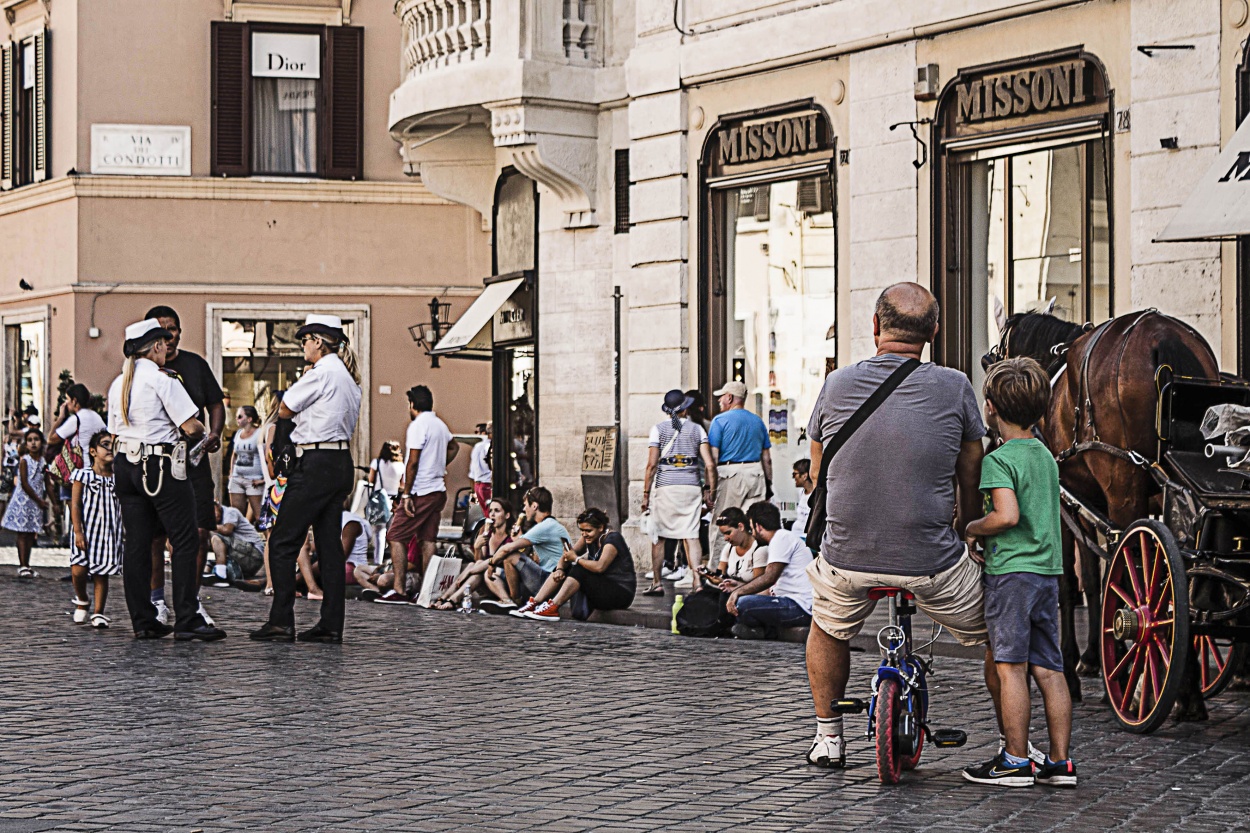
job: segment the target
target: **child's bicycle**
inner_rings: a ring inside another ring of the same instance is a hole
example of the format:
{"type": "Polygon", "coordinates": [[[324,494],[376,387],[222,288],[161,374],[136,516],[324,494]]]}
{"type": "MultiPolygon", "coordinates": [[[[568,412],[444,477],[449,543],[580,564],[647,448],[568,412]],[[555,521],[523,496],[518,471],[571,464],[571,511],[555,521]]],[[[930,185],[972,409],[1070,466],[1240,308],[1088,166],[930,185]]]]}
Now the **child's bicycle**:
{"type": "MultiPolygon", "coordinates": [[[[836,714],[859,714],[867,708],[869,715],[867,737],[875,738],[876,758],[880,781],[885,784],[897,784],[904,770],[914,769],[918,765],[926,738],[937,748],[956,748],[966,744],[967,734],[960,730],[933,730],[927,725],[928,693],[926,678],[932,671],[932,655],[927,660],[913,653],[911,617],[916,611],[913,593],[896,587],[877,587],[869,590],[869,598],[876,600],[887,597],[889,608],[888,624],[879,631],[878,642],[882,650],[882,661],[872,681],[873,696],[867,705],[860,699],[837,700],[831,705],[836,714]]],[[[940,631],[939,626],[932,640],[920,649],[932,645],[940,631]]]]}

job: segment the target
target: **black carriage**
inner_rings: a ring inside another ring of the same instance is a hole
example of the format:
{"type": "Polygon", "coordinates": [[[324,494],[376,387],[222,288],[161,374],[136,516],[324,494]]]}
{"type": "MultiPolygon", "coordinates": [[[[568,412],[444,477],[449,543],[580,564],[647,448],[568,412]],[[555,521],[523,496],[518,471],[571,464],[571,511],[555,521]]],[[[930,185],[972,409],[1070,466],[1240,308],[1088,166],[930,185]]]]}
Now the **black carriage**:
{"type": "Polygon", "coordinates": [[[1119,530],[1102,514],[1066,490],[1062,491],[1064,522],[1086,547],[1105,559],[1098,641],[1103,679],[1109,703],[1120,723],[1129,731],[1146,734],[1161,726],[1184,691],[1200,690],[1203,697],[1213,697],[1227,687],[1250,645],[1250,470],[1229,469],[1227,454],[1210,454],[1200,427],[1209,407],[1222,404],[1250,405],[1250,385],[1240,380],[1171,378],[1165,368],[1157,378],[1157,463],[1132,452],[1088,442],[1066,453],[1110,453],[1148,470],[1160,490],[1156,517],[1140,519],[1119,530]],[[1106,545],[1090,534],[1090,527],[1097,529],[1106,545]],[[1188,675],[1197,675],[1197,687],[1193,686],[1188,675]]]}

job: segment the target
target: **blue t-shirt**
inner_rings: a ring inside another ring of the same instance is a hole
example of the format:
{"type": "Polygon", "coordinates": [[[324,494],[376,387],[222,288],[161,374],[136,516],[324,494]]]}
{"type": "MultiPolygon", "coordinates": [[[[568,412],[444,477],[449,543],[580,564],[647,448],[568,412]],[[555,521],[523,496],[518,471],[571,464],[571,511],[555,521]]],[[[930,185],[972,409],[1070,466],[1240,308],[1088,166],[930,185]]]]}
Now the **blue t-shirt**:
{"type": "Polygon", "coordinates": [[[569,534],[565,528],[553,517],[549,516],[524,533],[522,537],[531,543],[538,558],[541,567],[549,572],[555,569],[563,553],[562,541],[571,541],[569,534]]]}
{"type": "Polygon", "coordinates": [[[771,447],[767,426],[760,417],[742,407],[719,413],[712,421],[709,433],[709,443],[712,448],[719,449],[718,463],[747,463],[760,461],[763,450],[771,447]]]}

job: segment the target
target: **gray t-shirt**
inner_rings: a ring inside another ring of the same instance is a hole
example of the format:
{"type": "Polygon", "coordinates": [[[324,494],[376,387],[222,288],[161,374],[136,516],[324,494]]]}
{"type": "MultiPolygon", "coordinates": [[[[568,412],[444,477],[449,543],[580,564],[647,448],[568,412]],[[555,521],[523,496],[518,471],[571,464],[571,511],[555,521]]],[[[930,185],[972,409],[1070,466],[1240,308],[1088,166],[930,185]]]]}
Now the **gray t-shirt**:
{"type": "MultiPolygon", "coordinates": [[[[953,527],[956,461],[963,443],[981,439],[986,432],[969,378],[956,370],[925,363],[920,365],[857,431],[829,465],[827,510],[828,522],[820,553],[834,567],[853,571],[905,575],[931,575],[956,565],[965,547],[953,527]]],[[[902,356],[886,354],[835,371],[827,377],[809,423],[808,436],[826,445],[855,411],[904,360],[902,356]]]]}

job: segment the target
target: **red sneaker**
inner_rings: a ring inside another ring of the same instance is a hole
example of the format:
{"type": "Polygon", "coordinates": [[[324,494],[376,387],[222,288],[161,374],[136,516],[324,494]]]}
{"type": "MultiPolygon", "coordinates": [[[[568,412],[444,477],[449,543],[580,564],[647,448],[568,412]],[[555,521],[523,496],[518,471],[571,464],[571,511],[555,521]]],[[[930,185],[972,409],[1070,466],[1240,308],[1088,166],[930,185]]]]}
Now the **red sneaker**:
{"type": "Polygon", "coordinates": [[[533,609],[524,613],[524,617],[534,620],[542,621],[559,620],[560,616],[558,610],[558,606],[549,600],[543,602],[533,609]]]}

